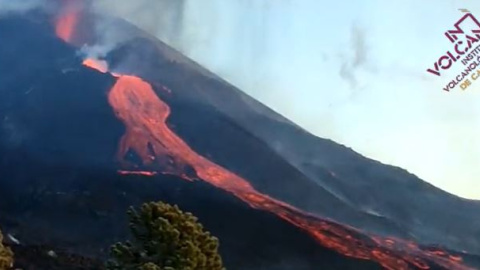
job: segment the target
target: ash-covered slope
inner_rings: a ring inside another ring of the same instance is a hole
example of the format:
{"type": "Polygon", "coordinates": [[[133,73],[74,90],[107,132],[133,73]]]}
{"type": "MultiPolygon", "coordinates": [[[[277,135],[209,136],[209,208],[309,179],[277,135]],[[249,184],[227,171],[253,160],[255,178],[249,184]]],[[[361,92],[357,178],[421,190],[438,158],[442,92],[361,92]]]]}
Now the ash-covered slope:
{"type": "MultiPolygon", "coordinates": [[[[169,120],[176,132],[198,152],[208,156],[221,165],[251,180],[257,188],[301,208],[377,234],[407,237],[424,244],[438,244],[461,250],[480,253],[480,202],[457,197],[435,187],[402,169],[369,159],[344,146],[329,140],[316,137],[201,67],[159,41],[152,38],[143,37],[125,44],[110,55],[114,68],[132,70],[153,82],[162,83],[175,90],[170,94],[158,92],[173,108],[169,120]],[[238,133],[248,134],[250,142],[239,138],[238,133]],[[284,164],[271,171],[263,168],[272,168],[272,164],[284,164]]],[[[419,149],[411,149],[413,155],[419,149]]]]}

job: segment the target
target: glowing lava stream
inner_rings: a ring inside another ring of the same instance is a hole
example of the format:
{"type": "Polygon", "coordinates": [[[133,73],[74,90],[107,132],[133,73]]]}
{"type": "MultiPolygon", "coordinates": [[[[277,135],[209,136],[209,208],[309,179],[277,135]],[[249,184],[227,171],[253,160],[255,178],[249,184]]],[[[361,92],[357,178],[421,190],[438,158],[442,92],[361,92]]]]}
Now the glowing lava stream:
{"type": "MultiPolygon", "coordinates": [[[[462,265],[458,258],[441,252],[429,252],[421,250],[416,244],[399,239],[361,236],[360,232],[355,229],[306,213],[292,206],[261,193],[257,191],[244,179],[214,163],[192,150],[187,144],[168,128],[166,121],[170,113],[170,107],[160,99],[153,90],[150,84],[135,76],[112,74],[119,79],[108,94],[108,100],[118,118],[126,125],[126,134],[122,137],[119,147],[118,158],[122,163],[128,164],[124,157],[130,149],[135,151],[143,161],[145,167],[154,167],[164,169],[163,173],[175,174],[189,180],[184,171],[186,166],[191,166],[196,172],[199,178],[215,186],[233,194],[254,208],[270,212],[306,231],[322,245],[347,256],[376,261],[384,267],[392,270],[411,269],[411,264],[420,269],[430,269],[426,261],[433,262],[448,269],[471,269],[462,265]]],[[[105,72],[104,66],[94,60],[85,60],[84,65],[105,72]]],[[[122,171],[121,174],[130,174],[153,175],[157,172],[141,171],[137,172],[122,171]]]]}
{"type": "Polygon", "coordinates": [[[57,36],[66,42],[72,43],[75,32],[76,27],[79,21],[80,13],[79,7],[75,7],[75,0],[64,0],[63,9],[62,7],[61,13],[57,19],[55,26],[56,34],[57,36]]]}

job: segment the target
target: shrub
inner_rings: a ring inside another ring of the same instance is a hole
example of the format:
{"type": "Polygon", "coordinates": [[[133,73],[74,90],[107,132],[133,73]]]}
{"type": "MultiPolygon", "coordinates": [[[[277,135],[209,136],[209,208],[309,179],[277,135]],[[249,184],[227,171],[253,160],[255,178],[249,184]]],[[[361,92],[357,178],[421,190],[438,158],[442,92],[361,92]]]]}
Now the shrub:
{"type": "Polygon", "coordinates": [[[4,270],[9,269],[13,266],[13,253],[10,248],[4,246],[3,243],[3,236],[0,230],[0,270],[4,270]]]}
{"type": "Polygon", "coordinates": [[[133,242],[117,243],[111,248],[111,258],[107,263],[107,269],[114,270],[135,270],[139,269],[146,270],[224,270],[218,250],[219,243],[217,238],[210,235],[191,213],[185,213],[177,207],[161,202],[143,204],[139,212],[131,207],[128,212],[130,223],[130,229],[133,235],[133,242]]]}

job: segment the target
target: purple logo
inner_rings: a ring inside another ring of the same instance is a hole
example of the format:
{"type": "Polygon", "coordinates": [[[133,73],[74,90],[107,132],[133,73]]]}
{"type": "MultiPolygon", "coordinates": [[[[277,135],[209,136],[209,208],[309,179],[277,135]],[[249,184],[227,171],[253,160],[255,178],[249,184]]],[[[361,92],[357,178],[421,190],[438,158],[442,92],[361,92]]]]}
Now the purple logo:
{"type": "Polygon", "coordinates": [[[442,76],[443,72],[450,69],[457,61],[461,60],[460,62],[466,67],[461,74],[455,77],[443,90],[448,91],[454,88],[459,84],[464,91],[472,82],[468,79],[464,80],[471,74],[472,80],[477,80],[480,76],[480,71],[476,72],[476,68],[480,66],[480,23],[474,15],[469,11],[464,9],[460,9],[461,11],[467,13],[454,24],[453,30],[449,30],[445,32],[445,35],[452,44],[452,48],[434,62],[433,67],[428,68],[426,71],[431,74],[437,76],[442,76]]]}

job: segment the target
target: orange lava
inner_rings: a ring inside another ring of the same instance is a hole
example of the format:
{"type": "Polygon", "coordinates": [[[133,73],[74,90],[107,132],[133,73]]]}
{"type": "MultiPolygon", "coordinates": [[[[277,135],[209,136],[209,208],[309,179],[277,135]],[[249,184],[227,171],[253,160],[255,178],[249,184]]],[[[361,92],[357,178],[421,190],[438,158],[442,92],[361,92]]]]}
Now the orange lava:
{"type": "Polygon", "coordinates": [[[102,73],[107,73],[108,71],[108,65],[106,61],[104,61],[100,60],[89,58],[83,61],[83,65],[96,70],[102,73]]]}
{"type": "Polygon", "coordinates": [[[108,99],[117,116],[126,125],[126,131],[119,145],[118,158],[125,167],[136,167],[125,159],[127,152],[133,150],[143,160],[143,167],[149,168],[163,169],[162,173],[175,174],[192,180],[184,175],[187,167],[193,168],[200,179],[233,194],[254,208],[270,212],[306,231],[322,245],[347,256],[376,261],[387,269],[396,270],[409,269],[413,266],[420,269],[429,269],[427,261],[433,262],[448,269],[455,269],[462,270],[471,268],[463,266],[457,257],[440,256],[436,253],[425,252],[416,245],[406,241],[391,238],[385,239],[378,237],[367,237],[357,230],[316,216],[302,211],[290,205],[270,197],[257,191],[249,182],[195,152],[166,125],[166,121],[170,113],[170,107],[160,99],[153,90],[150,84],[135,76],[118,75],[118,80],[109,93],[108,99]]]}
{"type": "Polygon", "coordinates": [[[75,30],[79,21],[80,13],[78,8],[75,8],[75,0],[63,0],[61,13],[57,19],[55,25],[56,35],[60,38],[66,42],[72,42],[75,34],[75,30]]]}
{"type": "Polygon", "coordinates": [[[150,176],[154,176],[158,174],[156,172],[146,171],[129,171],[119,170],[118,173],[122,175],[137,175],[150,176]]]}

